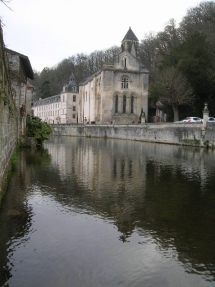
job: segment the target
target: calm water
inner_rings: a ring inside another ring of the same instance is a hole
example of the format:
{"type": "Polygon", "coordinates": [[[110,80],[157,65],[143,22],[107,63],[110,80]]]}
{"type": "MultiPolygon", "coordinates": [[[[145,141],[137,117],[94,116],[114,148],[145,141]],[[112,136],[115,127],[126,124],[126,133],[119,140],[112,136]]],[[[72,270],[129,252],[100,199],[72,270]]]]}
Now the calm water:
{"type": "Polygon", "coordinates": [[[65,137],[61,138],[55,137],[46,142],[43,150],[24,150],[20,152],[17,167],[11,177],[8,190],[0,210],[0,286],[17,287],[69,287],[144,286],[172,287],[201,286],[215,286],[215,151],[176,146],[152,144],[128,141],[65,137]]]}

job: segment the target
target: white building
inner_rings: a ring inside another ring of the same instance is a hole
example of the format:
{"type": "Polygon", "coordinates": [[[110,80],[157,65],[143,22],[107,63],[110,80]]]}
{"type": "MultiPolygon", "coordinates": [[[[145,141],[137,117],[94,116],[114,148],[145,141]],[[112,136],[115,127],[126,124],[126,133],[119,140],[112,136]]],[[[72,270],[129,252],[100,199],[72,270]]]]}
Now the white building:
{"type": "Polygon", "coordinates": [[[73,74],[70,78],[69,84],[63,87],[63,92],[57,95],[43,99],[39,99],[38,101],[34,102],[32,109],[33,111],[33,115],[40,118],[41,120],[50,124],[76,123],[78,122],[78,114],[77,110],[79,99],[79,95],[78,91],[73,74]]]}

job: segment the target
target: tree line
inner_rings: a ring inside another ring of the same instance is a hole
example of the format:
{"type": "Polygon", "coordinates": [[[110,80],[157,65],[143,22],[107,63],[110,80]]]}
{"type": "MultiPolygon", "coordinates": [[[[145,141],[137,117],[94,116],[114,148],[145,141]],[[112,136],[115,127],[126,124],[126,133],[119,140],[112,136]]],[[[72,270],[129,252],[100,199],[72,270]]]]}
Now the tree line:
{"type": "Polygon", "coordinates": [[[44,68],[40,73],[34,70],[35,79],[31,82],[35,87],[37,92],[37,96],[44,98],[59,94],[62,90],[62,87],[67,84],[72,73],[75,77],[76,83],[77,85],[87,77],[93,74],[102,68],[103,63],[111,62],[115,56],[120,52],[120,47],[115,46],[103,51],[95,51],[89,55],[81,53],[63,60],[55,67],[51,68],[44,68]]]}
{"type": "Polygon", "coordinates": [[[187,115],[202,117],[202,111],[204,107],[204,102],[208,102],[211,116],[215,116],[215,23],[215,5],[214,1],[208,1],[202,2],[197,6],[189,9],[177,28],[175,22],[172,18],[161,33],[160,32],[155,35],[150,34],[141,42],[141,58],[150,71],[150,81],[149,94],[152,102],[159,101],[162,103],[163,109],[177,121],[180,113],[180,119],[187,115]]]}
{"type": "MultiPolygon", "coordinates": [[[[211,117],[215,115],[215,14],[215,1],[206,1],[201,3],[195,7],[189,9],[178,26],[172,18],[162,31],[156,34],[150,33],[144,37],[140,44],[140,56],[141,60],[149,70],[150,76],[149,94],[150,106],[155,106],[155,103],[159,102],[161,107],[169,116],[169,120],[176,120],[185,116],[189,115],[202,117],[202,111],[204,107],[204,102],[208,102],[211,117]]],[[[120,52],[120,47],[115,46],[104,51],[96,51],[88,55],[82,54],[78,54],[62,61],[56,67],[50,68],[45,68],[39,73],[35,71],[35,79],[32,84],[36,87],[38,96],[44,98],[60,93],[63,85],[67,83],[72,72],[78,84],[85,78],[90,75],[101,69],[104,62],[112,61],[115,55],[120,52]]]]}

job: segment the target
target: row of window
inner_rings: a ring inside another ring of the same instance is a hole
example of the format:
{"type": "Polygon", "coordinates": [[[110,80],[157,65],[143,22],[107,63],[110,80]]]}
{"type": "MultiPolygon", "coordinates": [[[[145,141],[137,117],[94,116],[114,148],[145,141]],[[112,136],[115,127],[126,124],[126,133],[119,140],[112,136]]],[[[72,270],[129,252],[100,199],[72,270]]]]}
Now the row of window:
{"type": "MultiPolygon", "coordinates": [[[[122,107],[122,113],[126,113],[126,111],[127,99],[125,95],[123,96],[122,107]]],[[[119,105],[119,98],[117,94],[115,97],[115,113],[118,113],[119,105]]],[[[134,99],[133,95],[130,99],[130,113],[132,114],[134,111],[134,99]]]]}
{"type": "MultiPolygon", "coordinates": [[[[34,108],[38,111],[45,110],[49,109],[48,110],[50,109],[59,108],[60,103],[56,103],[49,105],[45,105],[45,104],[34,108]]],[[[73,95],[73,102],[76,102],[76,95],[73,95]]],[[[65,101],[65,97],[63,94],[63,102],[65,101]]]]}
{"type": "Polygon", "coordinates": [[[45,105],[44,105],[36,107],[35,108],[36,111],[48,110],[52,109],[59,108],[59,103],[55,103],[57,104],[45,105]]]}
{"type": "Polygon", "coordinates": [[[61,114],[59,110],[58,111],[56,110],[57,111],[42,112],[37,112],[39,113],[35,115],[41,118],[42,117],[53,116],[57,115],[64,114],[64,111],[61,111],[61,114]]]}
{"type": "MultiPolygon", "coordinates": [[[[64,108],[63,110],[48,111],[42,112],[38,112],[38,116],[42,117],[49,116],[53,116],[57,115],[64,114],[64,110],[65,112],[64,108]]],[[[73,106],[73,110],[75,113],[76,109],[76,106],[73,106]]]]}

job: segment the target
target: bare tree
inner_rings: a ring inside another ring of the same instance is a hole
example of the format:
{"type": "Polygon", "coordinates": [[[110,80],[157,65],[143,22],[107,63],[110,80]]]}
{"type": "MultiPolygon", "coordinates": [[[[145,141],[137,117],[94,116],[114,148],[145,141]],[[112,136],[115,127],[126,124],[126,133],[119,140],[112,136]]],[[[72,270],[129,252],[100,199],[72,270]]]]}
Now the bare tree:
{"type": "Polygon", "coordinates": [[[11,11],[12,10],[7,4],[11,2],[11,0],[0,0],[0,2],[2,2],[6,7],[7,5],[7,9],[8,7],[11,11]]]}
{"type": "Polygon", "coordinates": [[[215,5],[214,1],[206,1],[202,2],[197,6],[188,10],[186,15],[182,20],[179,26],[179,33],[185,38],[186,38],[193,34],[197,31],[206,35],[209,42],[213,44],[214,46],[215,40],[215,35],[214,31],[215,21],[215,5]]]}
{"type": "Polygon", "coordinates": [[[185,76],[174,67],[168,67],[159,72],[159,74],[154,83],[150,89],[150,93],[156,95],[161,103],[165,106],[172,106],[173,111],[174,115],[174,121],[179,121],[179,114],[178,107],[181,105],[192,105],[194,98],[194,92],[188,81],[185,76]]]}

